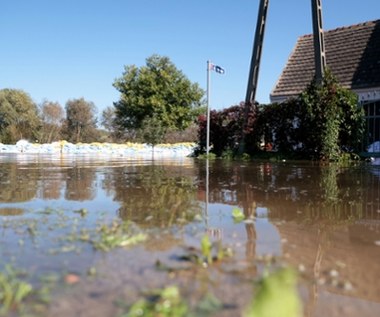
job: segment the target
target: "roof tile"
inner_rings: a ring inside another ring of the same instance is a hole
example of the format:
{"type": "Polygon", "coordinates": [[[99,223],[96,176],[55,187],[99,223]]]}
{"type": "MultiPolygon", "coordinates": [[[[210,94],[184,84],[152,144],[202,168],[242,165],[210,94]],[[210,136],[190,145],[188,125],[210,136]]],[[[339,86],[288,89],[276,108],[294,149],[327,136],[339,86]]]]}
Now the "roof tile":
{"type": "MultiPolygon", "coordinates": [[[[380,19],[346,27],[339,28],[325,32],[324,37],[326,50],[326,63],[338,80],[344,87],[352,89],[369,88],[380,86],[380,19]]],[[[271,94],[274,97],[296,95],[303,91],[311,81],[315,74],[314,56],[313,35],[304,35],[299,38],[293,51],[276,85],[271,94]]]]}

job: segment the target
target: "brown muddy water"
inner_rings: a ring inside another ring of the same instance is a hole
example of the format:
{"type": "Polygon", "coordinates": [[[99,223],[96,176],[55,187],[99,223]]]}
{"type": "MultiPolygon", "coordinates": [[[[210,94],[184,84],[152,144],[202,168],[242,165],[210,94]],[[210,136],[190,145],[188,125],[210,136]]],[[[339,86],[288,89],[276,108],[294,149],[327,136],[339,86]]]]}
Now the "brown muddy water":
{"type": "Polygon", "coordinates": [[[34,290],[22,304],[13,307],[6,313],[10,316],[84,316],[89,317],[126,316],[129,306],[145,296],[150,291],[172,285],[177,286],[184,301],[194,312],[205,297],[211,295],[218,303],[218,308],[192,316],[238,316],[253,299],[256,283],[265,272],[284,266],[294,268],[298,273],[298,292],[303,304],[304,316],[380,316],[380,166],[365,164],[347,168],[298,162],[246,162],[206,161],[191,159],[157,161],[116,158],[100,159],[76,156],[58,157],[1,154],[0,162],[0,273],[10,267],[18,273],[17,278],[31,284],[34,290]],[[208,265],[186,261],[201,248],[201,240],[206,234],[215,245],[231,254],[208,265]],[[125,243],[119,246],[101,244],[107,237],[118,231],[122,223],[127,223],[134,236],[146,237],[133,244],[125,243]],[[246,221],[235,222],[231,214],[237,207],[244,213],[246,221]]]}

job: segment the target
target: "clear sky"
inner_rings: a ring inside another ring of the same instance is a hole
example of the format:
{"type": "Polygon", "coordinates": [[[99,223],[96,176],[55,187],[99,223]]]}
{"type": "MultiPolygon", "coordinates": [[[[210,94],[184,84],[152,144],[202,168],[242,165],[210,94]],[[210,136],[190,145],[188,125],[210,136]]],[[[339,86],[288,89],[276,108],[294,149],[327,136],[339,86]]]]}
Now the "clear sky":
{"type": "MultiPolygon", "coordinates": [[[[259,0],[90,0],[3,0],[0,9],[0,89],[7,88],[23,89],[39,104],[45,99],[59,102],[63,107],[68,100],[82,97],[96,105],[99,112],[119,99],[119,93],[112,85],[115,79],[121,76],[125,65],[145,65],[145,59],[153,54],[167,56],[192,82],[196,82],[206,90],[206,63],[208,59],[226,69],[225,75],[211,74],[211,108],[221,109],[237,104],[245,98],[251,54],[259,4],[259,0]]],[[[311,0],[270,0],[265,40],[256,99],[261,103],[269,103],[269,96],[299,36],[312,33],[311,0]]],[[[323,25],[326,30],[372,20],[380,19],[380,0],[322,0],[323,12],[323,25]]]]}

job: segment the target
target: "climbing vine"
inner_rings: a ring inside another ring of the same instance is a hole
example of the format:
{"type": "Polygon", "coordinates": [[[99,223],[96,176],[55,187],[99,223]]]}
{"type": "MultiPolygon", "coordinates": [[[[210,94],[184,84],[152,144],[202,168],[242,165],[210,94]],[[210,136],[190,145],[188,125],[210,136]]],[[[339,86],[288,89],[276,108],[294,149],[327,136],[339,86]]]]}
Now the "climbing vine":
{"type": "MultiPolygon", "coordinates": [[[[250,105],[246,109],[244,103],[219,111],[211,111],[210,120],[210,143],[212,147],[212,152],[219,156],[228,151],[236,154],[240,145],[244,140],[244,147],[246,152],[252,155],[262,150],[273,151],[302,158],[331,161],[338,160],[345,153],[358,152],[364,130],[364,112],[358,105],[357,97],[355,93],[341,86],[328,69],[321,83],[311,82],[305,90],[297,97],[280,104],[260,105],[250,105]],[[248,119],[244,121],[246,114],[248,119]]],[[[200,152],[204,151],[206,142],[206,117],[202,115],[199,119],[199,146],[200,152]]]]}

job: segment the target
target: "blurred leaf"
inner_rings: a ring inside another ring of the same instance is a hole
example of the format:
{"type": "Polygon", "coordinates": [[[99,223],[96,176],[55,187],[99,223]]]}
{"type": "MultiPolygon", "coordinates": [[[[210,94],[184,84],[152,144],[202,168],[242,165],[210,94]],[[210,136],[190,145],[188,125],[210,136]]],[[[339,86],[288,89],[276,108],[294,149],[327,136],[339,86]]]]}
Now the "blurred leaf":
{"type": "Polygon", "coordinates": [[[256,293],[256,295],[253,301],[246,310],[243,315],[243,317],[302,317],[302,306],[296,286],[297,278],[296,273],[290,269],[280,269],[280,270],[269,275],[263,278],[256,293]]]}
{"type": "Polygon", "coordinates": [[[245,219],[245,215],[244,214],[240,209],[236,208],[234,208],[232,212],[232,216],[235,222],[240,222],[244,220],[245,219]]]}
{"type": "Polygon", "coordinates": [[[197,306],[197,307],[193,316],[200,317],[206,317],[222,309],[223,305],[220,300],[210,293],[207,293],[202,299],[197,306]]]}
{"type": "Polygon", "coordinates": [[[201,241],[201,251],[203,256],[207,259],[207,263],[211,263],[212,261],[212,244],[210,241],[209,237],[206,235],[204,235],[201,241]]]}

